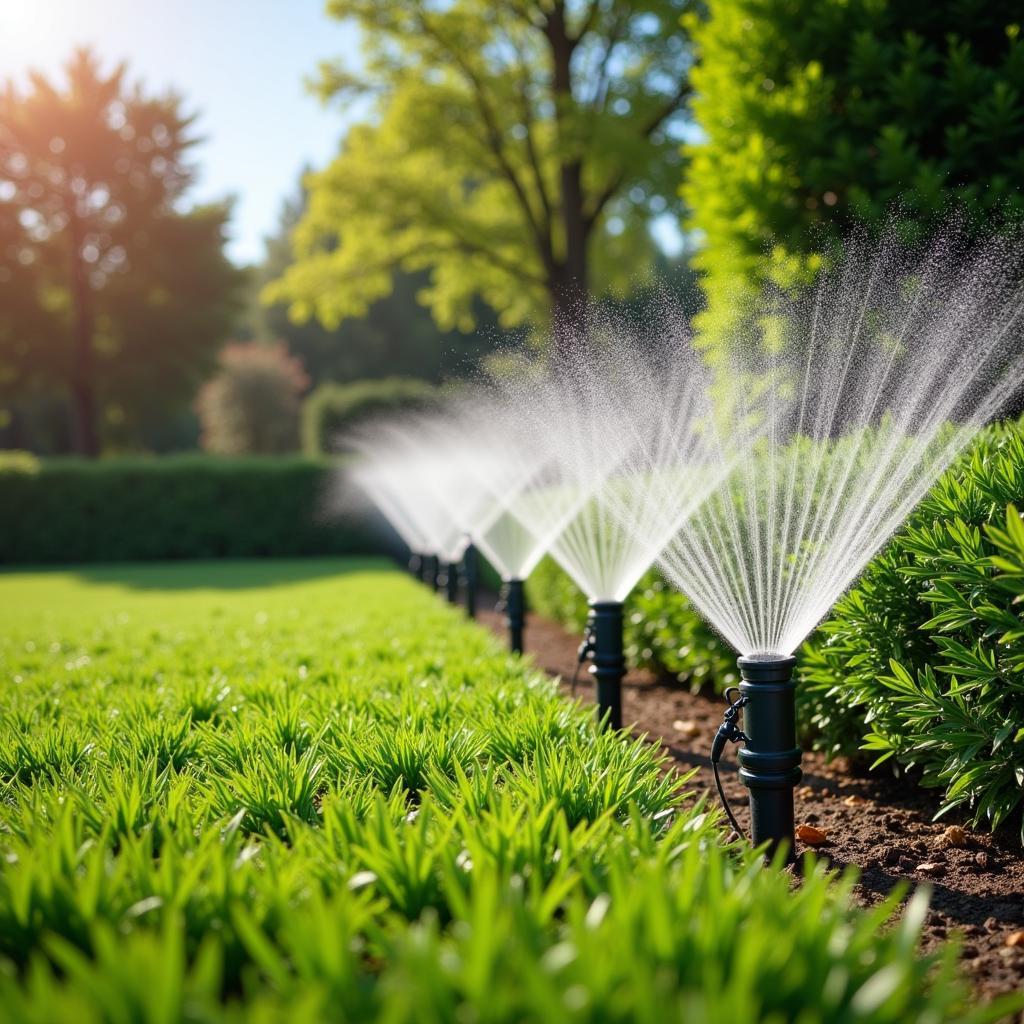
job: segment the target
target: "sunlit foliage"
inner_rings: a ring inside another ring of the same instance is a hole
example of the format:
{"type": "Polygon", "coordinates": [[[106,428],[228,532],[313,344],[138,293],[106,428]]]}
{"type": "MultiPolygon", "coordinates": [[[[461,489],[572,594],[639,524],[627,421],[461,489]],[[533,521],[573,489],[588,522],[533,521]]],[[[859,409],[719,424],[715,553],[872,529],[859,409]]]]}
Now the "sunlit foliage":
{"type": "Polygon", "coordinates": [[[980,219],[1024,213],[1024,122],[1019,111],[1024,85],[1024,45],[1020,39],[1021,6],[1016,0],[948,0],[896,3],[849,0],[715,0],[706,20],[688,16],[699,60],[693,75],[693,110],[704,137],[691,147],[683,193],[691,212],[687,221],[705,243],[695,262],[706,274],[709,308],[700,321],[707,344],[727,346],[741,304],[737,293],[755,294],[766,279],[785,287],[808,279],[852,220],[883,225],[895,203],[909,238],[921,238],[959,206],[980,219]]]}
{"type": "Polygon", "coordinates": [[[79,50],[66,65],[66,83],[33,74],[26,89],[9,81],[0,88],[0,393],[15,445],[96,454],[106,438],[132,444],[148,431],[159,431],[191,398],[198,378],[227,332],[234,312],[233,296],[242,279],[223,254],[226,205],[188,208],[182,204],[196,172],[189,158],[197,137],[177,95],[148,96],[121,65],[107,72],[93,53],[79,50]],[[29,428],[35,406],[44,398],[68,404],[71,421],[42,431],[29,428]]]}
{"type": "Polygon", "coordinates": [[[293,317],[316,317],[329,326],[366,312],[373,301],[392,291],[394,269],[432,271],[421,297],[442,327],[472,328],[474,296],[483,297],[507,327],[550,315],[553,304],[569,309],[581,302],[589,284],[598,289],[628,280],[642,270],[653,248],[647,229],[651,214],[677,209],[678,132],[688,91],[689,52],[679,22],[686,0],[456,0],[442,3],[431,0],[331,0],[332,15],[354,19],[365,31],[364,67],[359,71],[331,64],[321,68],[320,92],[334,102],[369,101],[373,117],[349,131],[338,157],[324,170],[308,177],[309,205],[293,236],[296,263],[264,293],[268,300],[289,302],[293,317]]]}

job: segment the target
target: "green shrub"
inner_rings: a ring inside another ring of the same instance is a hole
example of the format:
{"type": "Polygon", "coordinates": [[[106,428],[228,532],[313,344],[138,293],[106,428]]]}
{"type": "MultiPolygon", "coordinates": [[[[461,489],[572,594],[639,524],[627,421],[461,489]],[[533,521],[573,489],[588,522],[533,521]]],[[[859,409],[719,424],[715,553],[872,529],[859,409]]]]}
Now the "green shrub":
{"type": "Polygon", "coordinates": [[[337,450],[339,435],[368,419],[380,415],[433,408],[440,403],[441,395],[439,389],[423,380],[400,377],[366,380],[348,384],[328,383],[320,385],[306,398],[302,408],[302,435],[304,452],[312,456],[337,450]]]}
{"type": "Polygon", "coordinates": [[[38,456],[31,452],[12,449],[0,450],[0,472],[17,470],[21,472],[30,473],[38,470],[40,460],[38,456]]]}
{"type": "Polygon", "coordinates": [[[528,604],[531,610],[559,622],[574,632],[582,632],[587,618],[587,599],[571,579],[550,556],[545,556],[536,567],[526,581],[525,587],[528,604]]]}
{"type": "Polygon", "coordinates": [[[684,796],[679,778],[663,771],[655,747],[597,730],[591,716],[425,589],[367,562],[333,561],[306,573],[293,562],[275,582],[263,563],[129,567],[95,573],[10,574],[0,577],[0,662],[18,681],[0,693],[0,996],[4,1021],[467,1021],[632,1022],[936,1024],[996,1018],[998,1009],[972,1009],[951,948],[917,956],[924,901],[919,894],[896,924],[901,890],[868,911],[852,905],[852,875],[836,883],[816,867],[794,888],[791,876],[723,842],[716,815],[684,796]]]}
{"type": "Polygon", "coordinates": [[[376,520],[326,519],[324,502],[329,483],[329,462],[302,458],[222,458],[192,455],[146,459],[110,459],[96,462],[62,459],[0,463],[0,563],[37,563],[358,553],[381,551],[391,539],[376,520]]]}
{"type": "Polygon", "coordinates": [[[266,455],[289,454],[298,450],[300,397],[310,384],[301,362],[290,354],[284,342],[229,342],[218,356],[218,371],[204,383],[194,404],[202,426],[201,445],[209,453],[229,455],[266,455]]]}
{"type": "Polygon", "coordinates": [[[693,108],[703,138],[689,146],[683,194],[692,212],[688,225],[707,238],[693,262],[703,273],[709,308],[699,318],[702,337],[711,345],[726,345],[744,305],[739,296],[755,294],[766,280],[786,287],[814,273],[818,258],[856,221],[879,225],[899,202],[906,232],[931,228],[959,204],[977,213],[1020,214],[1024,209],[1019,183],[1024,169],[1024,121],[1018,113],[1024,87],[1024,47],[1019,0],[936,0],[928,3],[804,0],[716,0],[703,18],[699,7],[687,17],[699,58],[690,81],[696,91],[693,108]]]}
{"type": "Polygon", "coordinates": [[[833,753],[851,753],[857,737],[866,735],[864,746],[882,763],[890,758],[923,771],[923,784],[945,788],[945,809],[962,806],[976,823],[996,827],[1017,811],[1024,793],[1024,714],[1021,709],[1024,632],[1019,602],[1024,590],[1024,532],[1010,503],[1024,497],[1024,427],[1010,423],[987,430],[967,455],[943,476],[888,547],[871,562],[855,588],[842,598],[801,655],[801,687],[818,733],[816,744],[833,753]]]}

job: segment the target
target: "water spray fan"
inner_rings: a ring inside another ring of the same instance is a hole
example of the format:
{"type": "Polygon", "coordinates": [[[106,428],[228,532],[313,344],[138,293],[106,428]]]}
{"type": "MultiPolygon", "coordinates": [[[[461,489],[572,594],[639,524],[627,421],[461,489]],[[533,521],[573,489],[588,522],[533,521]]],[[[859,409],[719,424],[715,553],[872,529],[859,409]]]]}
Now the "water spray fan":
{"type": "Polygon", "coordinates": [[[730,475],[682,526],[659,560],[665,574],[742,656],[738,661],[742,682],[716,743],[715,763],[728,740],[740,741],[740,779],[749,788],[753,843],[794,847],[793,789],[801,777],[795,722],[794,652],[950,463],[1021,385],[1024,320],[1020,246],[1008,238],[971,248],[954,228],[938,239],[923,257],[910,258],[892,236],[876,244],[858,236],[848,241],[843,258],[820,276],[815,288],[799,296],[767,295],[739,338],[715,391],[722,412],[736,422],[761,424],[761,437],[738,458],[730,475]]]}
{"type": "Polygon", "coordinates": [[[370,498],[413,552],[420,556],[421,573],[425,582],[435,590],[447,587],[446,567],[461,559],[468,540],[436,498],[422,455],[401,422],[381,420],[366,424],[346,438],[345,446],[358,454],[358,461],[347,473],[347,479],[370,498]]]}
{"type": "Polygon", "coordinates": [[[436,560],[430,555],[430,541],[406,506],[406,493],[392,473],[388,473],[387,463],[370,457],[364,457],[357,465],[350,469],[346,477],[357,490],[366,496],[390,524],[409,550],[410,554],[408,566],[411,574],[417,579],[431,584],[436,573],[436,560]]]}
{"type": "Polygon", "coordinates": [[[485,404],[478,399],[466,398],[452,404],[443,416],[421,417],[415,422],[416,432],[430,450],[428,478],[432,481],[436,498],[472,542],[466,553],[471,561],[478,547],[503,576],[502,603],[513,653],[522,653],[525,624],[524,581],[545,552],[549,538],[533,534],[511,511],[542,471],[543,456],[517,447],[516,435],[503,420],[504,408],[492,402],[485,404]]]}
{"type": "Polygon", "coordinates": [[[533,532],[550,531],[549,552],[587,596],[591,612],[580,658],[590,657],[600,718],[614,728],[622,727],[622,680],[626,670],[623,636],[623,602],[677,529],[728,470],[729,458],[714,428],[707,372],[690,345],[682,315],[666,303],[648,322],[658,324],[658,336],[644,335],[633,322],[608,316],[592,319],[573,346],[563,348],[558,359],[544,375],[501,382],[504,397],[519,414],[524,450],[547,452],[546,472],[537,477],[515,507],[516,513],[533,532]]]}

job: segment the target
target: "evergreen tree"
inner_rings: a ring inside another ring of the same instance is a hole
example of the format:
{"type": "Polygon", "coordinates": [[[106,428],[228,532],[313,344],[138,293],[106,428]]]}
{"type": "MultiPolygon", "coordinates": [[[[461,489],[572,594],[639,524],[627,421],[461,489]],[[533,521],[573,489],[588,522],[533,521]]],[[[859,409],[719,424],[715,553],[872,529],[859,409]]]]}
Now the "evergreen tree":
{"type": "Polygon", "coordinates": [[[147,97],[140,87],[128,85],[124,65],[105,75],[95,55],[79,50],[68,64],[64,90],[35,72],[25,92],[9,81],[0,93],[0,288],[11,301],[0,320],[0,385],[8,398],[36,389],[69,397],[72,406],[71,443],[77,453],[96,455],[104,428],[123,438],[189,400],[199,376],[230,329],[240,276],[223,254],[227,206],[179,210],[194,173],[187,156],[195,139],[177,96],[147,97]]]}

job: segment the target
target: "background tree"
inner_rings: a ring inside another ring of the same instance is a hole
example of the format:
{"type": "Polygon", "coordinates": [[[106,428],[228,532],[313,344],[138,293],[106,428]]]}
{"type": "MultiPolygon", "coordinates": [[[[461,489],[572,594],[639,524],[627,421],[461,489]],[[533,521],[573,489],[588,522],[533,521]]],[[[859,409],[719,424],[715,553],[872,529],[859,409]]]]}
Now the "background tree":
{"type": "Polygon", "coordinates": [[[300,397],[310,383],[300,361],[291,356],[283,343],[246,342],[229,344],[222,351],[219,358],[220,371],[203,385],[195,402],[202,429],[201,443],[205,450],[221,454],[280,454],[296,451],[299,443],[299,419],[300,397]]]}
{"type": "MultiPolygon", "coordinates": [[[[419,378],[436,383],[447,377],[465,373],[490,346],[487,337],[497,331],[495,318],[488,308],[478,301],[473,308],[480,330],[469,335],[457,330],[441,331],[427,310],[417,300],[417,293],[428,284],[426,271],[411,273],[395,269],[391,293],[370,304],[363,319],[345,319],[337,327],[327,328],[314,318],[298,324],[289,317],[285,304],[262,305],[254,295],[249,318],[251,334],[260,339],[284,339],[293,353],[301,360],[314,385],[329,382],[348,383],[367,378],[379,379],[399,375],[419,378]]],[[[301,187],[296,197],[284,203],[277,231],[265,240],[267,256],[254,273],[254,288],[258,292],[287,271],[292,262],[291,235],[306,208],[306,192],[301,187]]]]}
{"type": "Polygon", "coordinates": [[[394,286],[394,269],[431,271],[430,284],[419,294],[442,328],[473,328],[473,298],[481,296],[509,327],[554,313],[555,328],[585,303],[589,290],[625,282],[643,268],[653,248],[648,229],[652,215],[675,208],[679,169],[678,134],[688,93],[689,50],[679,20],[687,0],[396,0],[329,0],[330,14],[358,22],[366,40],[362,73],[334,65],[322,68],[320,90],[327,99],[373,96],[374,118],[351,129],[335,162],[309,178],[309,207],[293,235],[297,260],[265,294],[270,301],[285,301],[298,320],[315,316],[328,327],[365,312],[394,286]]]}
{"type": "Polygon", "coordinates": [[[63,374],[59,347],[53,343],[62,333],[57,311],[42,305],[37,294],[38,269],[34,264],[35,255],[26,227],[19,218],[19,210],[11,203],[1,201],[5,192],[0,192],[0,408],[0,426],[8,438],[7,447],[28,448],[35,433],[30,411],[46,401],[47,383],[63,374]]]}
{"type": "Polygon", "coordinates": [[[181,201],[194,176],[186,154],[195,141],[177,96],[153,98],[127,83],[123,64],[105,76],[95,55],[79,50],[67,65],[67,87],[62,90],[36,72],[24,92],[8,81],[0,97],[0,286],[18,297],[0,324],[0,361],[12,387],[35,380],[70,397],[73,409],[71,438],[76,451],[93,456],[100,449],[101,405],[114,428],[160,413],[194,393],[195,382],[230,327],[235,311],[234,294],[242,279],[223,254],[226,205],[181,212],[181,201]]]}
{"type": "Polygon", "coordinates": [[[908,237],[924,235],[957,206],[982,218],[1024,213],[1024,52],[1019,31],[1020,5],[1012,0],[907,0],[898,4],[853,0],[715,0],[708,21],[687,20],[700,60],[691,78],[696,92],[692,109],[707,140],[691,147],[684,196],[692,211],[688,221],[706,240],[694,263],[705,273],[709,309],[700,319],[703,336],[711,346],[724,344],[742,302],[737,283],[750,295],[766,279],[785,286],[812,276],[824,251],[855,221],[879,224],[899,205],[908,237]]]}

